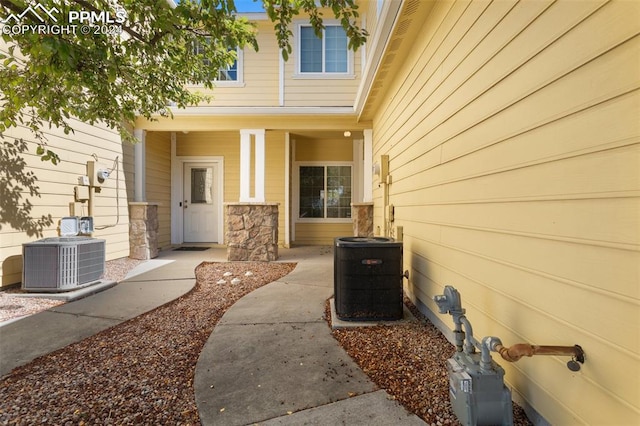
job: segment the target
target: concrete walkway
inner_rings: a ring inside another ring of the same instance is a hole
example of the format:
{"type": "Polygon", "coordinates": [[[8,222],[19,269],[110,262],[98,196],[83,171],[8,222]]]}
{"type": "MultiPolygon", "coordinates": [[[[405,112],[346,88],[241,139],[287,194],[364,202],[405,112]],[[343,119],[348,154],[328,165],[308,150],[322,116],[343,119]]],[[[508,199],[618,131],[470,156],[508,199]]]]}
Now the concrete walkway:
{"type": "MultiPolygon", "coordinates": [[[[292,273],[245,296],[229,309],[216,327],[202,351],[196,367],[195,396],[203,425],[247,425],[259,423],[263,425],[421,425],[425,424],[376,387],[350,358],[333,337],[323,317],[325,302],[333,292],[333,256],[331,247],[304,247],[280,250],[280,261],[299,263],[292,273]]],[[[195,283],[194,268],[202,261],[225,261],[226,249],[213,248],[202,252],[163,251],[157,259],[145,263],[116,286],[102,292],[2,326],[0,330],[0,376],[38,357],[120,323],[166,303],[189,291],[195,283]]]]}
{"type": "Polygon", "coordinates": [[[226,260],[226,253],[224,249],[210,249],[204,252],[191,252],[169,251],[162,252],[158,259],[147,261],[130,272],[127,278],[115,286],[94,294],[86,293],[91,287],[72,292],[61,293],[72,301],[43,312],[3,324],[0,328],[0,378],[18,366],[23,365],[42,355],[52,352],[128,320],[174,300],[191,290],[195,284],[195,267],[204,260],[226,260]]]}
{"type": "Polygon", "coordinates": [[[203,425],[246,425],[258,423],[262,425],[414,425],[425,424],[419,418],[409,413],[384,391],[378,389],[351,359],[331,335],[331,331],[323,317],[326,300],[333,294],[333,253],[329,247],[305,247],[282,251],[280,261],[298,261],[298,265],[292,273],[245,296],[228,310],[217,325],[202,352],[196,368],[195,395],[203,425]]]}

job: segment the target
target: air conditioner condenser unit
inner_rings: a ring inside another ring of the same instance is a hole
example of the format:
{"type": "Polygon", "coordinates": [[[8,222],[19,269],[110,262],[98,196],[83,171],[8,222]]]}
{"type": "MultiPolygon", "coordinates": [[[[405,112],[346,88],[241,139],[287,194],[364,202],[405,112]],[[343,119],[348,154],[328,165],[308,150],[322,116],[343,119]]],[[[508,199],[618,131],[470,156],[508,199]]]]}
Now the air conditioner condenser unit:
{"type": "Polygon", "coordinates": [[[22,289],[31,292],[57,292],[73,290],[97,283],[103,275],[105,267],[105,240],[86,237],[57,237],[53,238],[47,238],[34,242],[23,244],[23,260],[22,289]]]}

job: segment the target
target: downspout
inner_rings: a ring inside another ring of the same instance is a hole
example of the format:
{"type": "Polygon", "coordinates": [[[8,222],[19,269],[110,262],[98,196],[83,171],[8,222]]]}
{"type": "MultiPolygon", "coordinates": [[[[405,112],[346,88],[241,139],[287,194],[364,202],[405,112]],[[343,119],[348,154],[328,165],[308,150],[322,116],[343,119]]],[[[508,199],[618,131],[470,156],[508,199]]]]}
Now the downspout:
{"type": "Polygon", "coordinates": [[[146,201],[145,186],[146,162],[145,155],[146,155],[145,148],[146,131],[142,129],[134,129],[133,135],[137,140],[134,146],[134,201],[138,202],[142,202],[146,201]]]}
{"type": "Polygon", "coordinates": [[[285,132],[285,153],[284,178],[285,182],[284,195],[285,204],[284,209],[284,247],[289,249],[290,245],[291,210],[290,203],[290,182],[291,178],[290,167],[291,169],[290,160],[290,153],[291,147],[290,132],[285,132]]]}

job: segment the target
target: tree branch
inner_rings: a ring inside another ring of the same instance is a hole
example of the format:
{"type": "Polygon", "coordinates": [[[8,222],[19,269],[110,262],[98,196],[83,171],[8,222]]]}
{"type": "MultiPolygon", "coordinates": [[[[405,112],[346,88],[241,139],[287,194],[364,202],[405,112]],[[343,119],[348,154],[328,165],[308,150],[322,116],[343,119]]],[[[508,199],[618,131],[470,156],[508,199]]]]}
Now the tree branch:
{"type": "MultiPolygon", "coordinates": [[[[144,36],[129,26],[123,23],[119,25],[124,31],[132,37],[142,42],[149,43],[151,42],[143,37],[144,36]]],[[[74,3],[83,7],[84,9],[98,13],[103,12],[91,4],[84,0],[73,0],[74,3]]]]}

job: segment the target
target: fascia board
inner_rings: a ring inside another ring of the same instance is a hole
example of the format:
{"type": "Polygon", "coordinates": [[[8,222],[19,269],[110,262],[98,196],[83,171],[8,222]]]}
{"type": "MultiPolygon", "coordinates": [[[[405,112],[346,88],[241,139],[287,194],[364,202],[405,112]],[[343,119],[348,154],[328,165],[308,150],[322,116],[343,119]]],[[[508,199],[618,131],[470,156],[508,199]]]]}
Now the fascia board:
{"type": "Polygon", "coordinates": [[[336,115],[355,114],[354,107],[207,107],[197,106],[182,108],[170,107],[169,109],[174,116],[207,116],[230,115],[245,115],[249,116],[254,115],[336,115]]]}
{"type": "Polygon", "coordinates": [[[364,70],[362,79],[357,92],[354,109],[360,115],[368,98],[370,90],[372,86],[379,68],[382,59],[394,29],[404,1],[385,2],[381,14],[381,18],[373,38],[371,42],[372,50],[364,70]]]}

